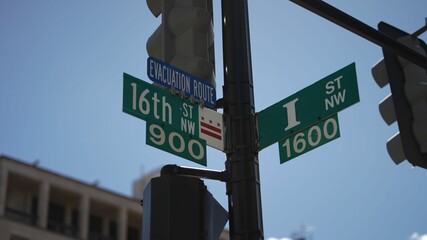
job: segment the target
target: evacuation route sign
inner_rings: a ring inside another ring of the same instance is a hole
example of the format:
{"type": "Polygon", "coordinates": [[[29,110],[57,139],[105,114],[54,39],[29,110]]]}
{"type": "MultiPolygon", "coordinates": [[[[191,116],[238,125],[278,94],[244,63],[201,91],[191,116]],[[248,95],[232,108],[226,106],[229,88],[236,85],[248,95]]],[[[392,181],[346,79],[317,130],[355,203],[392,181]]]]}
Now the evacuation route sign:
{"type": "Polygon", "coordinates": [[[192,96],[198,100],[203,100],[204,105],[211,107],[215,107],[216,101],[216,91],[215,86],[204,80],[198,78],[188,73],[162,61],[152,57],[147,58],[147,75],[152,81],[162,85],[169,89],[173,88],[179,92],[183,93],[188,97],[192,96]]]}
{"type": "Polygon", "coordinates": [[[345,67],[305,88],[294,94],[263,110],[257,114],[259,141],[259,148],[260,150],[283,139],[285,139],[322,120],[350,106],[359,101],[359,96],[355,66],[355,62],[345,67]]]}

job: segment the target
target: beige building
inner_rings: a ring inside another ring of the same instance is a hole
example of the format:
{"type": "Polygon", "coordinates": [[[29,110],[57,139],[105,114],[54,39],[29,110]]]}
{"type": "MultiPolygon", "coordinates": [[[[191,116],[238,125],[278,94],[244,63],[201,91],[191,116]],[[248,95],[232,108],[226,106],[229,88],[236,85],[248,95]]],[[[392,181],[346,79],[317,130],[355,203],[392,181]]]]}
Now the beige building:
{"type": "MultiPolygon", "coordinates": [[[[140,202],[142,191],[151,178],[159,176],[160,170],[146,174],[133,183],[133,197],[122,195],[99,187],[95,184],[86,183],[51,171],[38,166],[37,162],[29,164],[7,156],[0,155],[0,240],[71,240],[75,239],[84,240],[142,240],[142,209],[140,202]]],[[[221,235],[219,240],[229,240],[228,231],[224,230],[221,235]]]]}
{"type": "Polygon", "coordinates": [[[35,164],[28,164],[10,157],[0,155],[0,240],[70,240],[74,239],[87,240],[141,240],[142,210],[139,199],[126,196],[103,189],[93,184],[86,183],[39,167],[35,164]]]}

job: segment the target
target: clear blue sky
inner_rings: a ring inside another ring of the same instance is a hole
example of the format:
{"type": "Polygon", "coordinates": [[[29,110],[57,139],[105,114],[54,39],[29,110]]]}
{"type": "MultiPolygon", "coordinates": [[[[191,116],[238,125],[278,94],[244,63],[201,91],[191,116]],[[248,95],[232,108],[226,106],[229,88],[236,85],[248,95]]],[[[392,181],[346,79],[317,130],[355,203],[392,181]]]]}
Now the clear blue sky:
{"type": "MultiPolygon", "coordinates": [[[[123,71],[149,82],[146,66],[147,53],[145,47],[146,41],[161,22],[150,13],[144,0],[105,1],[59,0],[0,0],[0,152],[29,162],[40,159],[43,167],[89,182],[99,179],[102,187],[126,194],[131,194],[131,182],[141,174],[170,163],[198,167],[193,163],[149,146],[145,144],[145,122],[122,112],[123,71]]],[[[348,240],[371,239],[405,240],[415,233],[427,234],[427,169],[413,168],[406,162],[396,166],[388,156],[385,143],[397,130],[397,125],[386,126],[378,111],[378,104],[389,92],[388,88],[380,89],[371,77],[371,68],[382,56],[381,48],[286,0],[249,1],[250,26],[256,110],[258,112],[347,65],[355,61],[361,101],[338,114],[342,137],[280,166],[277,143],[259,152],[261,179],[263,215],[265,236],[280,238],[288,236],[302,224],[314,227],[313,237],[317,240],[348,240]]],[[[384,21],[412,33],[422,26],[427,15],[427,0],[377,0],[347,1],[330,0],[326,1],[373,27],[380,21],[384,21]]],[[[214,0],[216,63],[218,97],[222,96],[223,79],[220,0],[214,0]]],[[[209,147],[208,154],[208,168],[224,169],[225,154],[209,147]]],[[[227,206],[224,184],[206,180],[210,190],[223,206],[227,206]]],[[[427,33],[421,36],[427,41],[427,33]]]]}

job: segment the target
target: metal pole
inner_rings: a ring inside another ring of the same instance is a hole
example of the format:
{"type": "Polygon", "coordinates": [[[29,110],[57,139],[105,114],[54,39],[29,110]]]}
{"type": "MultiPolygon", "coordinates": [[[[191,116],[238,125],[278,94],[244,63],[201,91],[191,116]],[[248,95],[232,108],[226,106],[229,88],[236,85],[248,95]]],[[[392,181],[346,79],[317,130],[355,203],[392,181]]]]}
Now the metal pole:
{"type": "Polygon", "coordinates": [[[223,47],[224,69],[224,87],[223,91],[224,101],[224,115],[226,123],[226,149],[227,159],[225,165],[229,178],[227,182],[227,191],[229,207],[230,233],[230,240],[257,240],[264,239],[263,232],[259,168],[257,144],[258,138],[255,123],[255,109],[252,73],[247,0],[222,0],[223,47]]]}
{"type": "Polygon", "coordinates": [[[412,36],[417,37],[418,37],[422,34],[427,31],[427,16],[425,19],[425,25],[413,33],[412,36]]]}
{"type": "Polygon", "coordinates": [[[382,33],[355,18],[340,10],[320,0],[289,0],[324,18],[356,34],[410,61],[424,68],[427,68],[427,58],[401,43],[382,33]]]}
{"type": "Polygon", "coordinates": [[[229,179],[226,172],[214,170],[197,168],[183,167],[175,165],[170,164],[162,167],[161,171],[161,175],[172,175],[183,176],[187,177],[200,178],[220,181],[225,182],[229,179]]]}

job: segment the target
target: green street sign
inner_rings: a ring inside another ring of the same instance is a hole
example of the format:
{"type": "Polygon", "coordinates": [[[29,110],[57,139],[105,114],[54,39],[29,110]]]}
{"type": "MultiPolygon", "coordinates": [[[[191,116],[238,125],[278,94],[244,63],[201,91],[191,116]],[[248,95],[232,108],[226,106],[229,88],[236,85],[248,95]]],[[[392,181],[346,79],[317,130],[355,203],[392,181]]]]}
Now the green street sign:
{"type": "Polygon", "coordinates": [[[206,152],[206,141],[186,133],[174,131],[170,126],[147,122],[146,127],[146,144],[173,154],[178,156],[189,160],[207,167],[206,152]]]}
{"type": "Polygon", "coordinates": [[[340,137],[340,134],[337,114],[334,114],[333,116],[319,122],[297,133],[286,139],[279,141],[278,147],[279,145],[280,163],[282,164],[296,157],[314,149],[331,141],[340,137]]]}
{"type": "Polygon", "coordinates": [[[355,63],[351,64],[324,78],[290,96],[267,108],[258,113],[257,117],[258,121],[259,147],[260,150],[270,145],[301,131],[306,128],[350,106],[359,101],[359,97],[355,67],[355,63]]]}
{"type": "Polygon", "coordinates": [[[199,137],[199,108],[197,104],[194,104],[187,100],[171,94],[170,92],[148,83],[141,80],[128,74],[124,73],[123,100],[123,112],[127,113],[131,115],[146,121],[163,125],[168,125],[182,133],[187,133],[199,137]]]}

